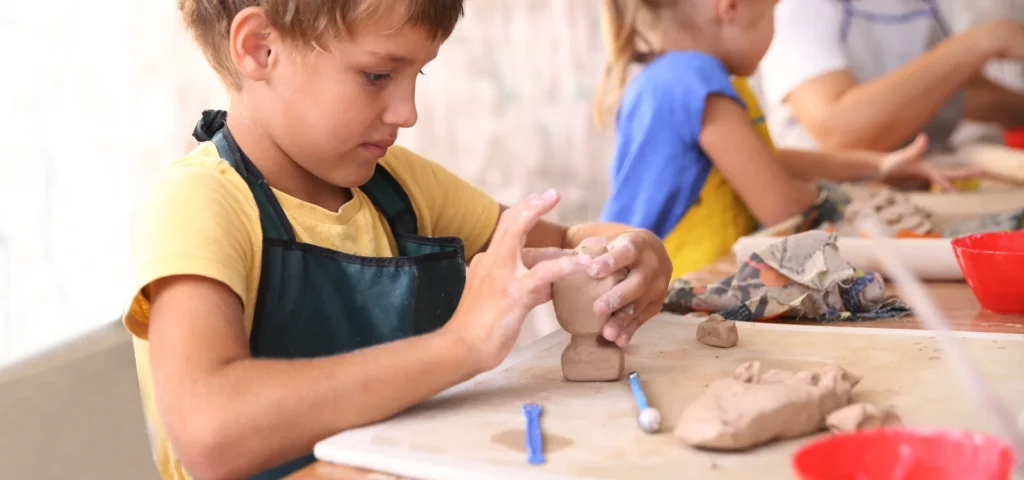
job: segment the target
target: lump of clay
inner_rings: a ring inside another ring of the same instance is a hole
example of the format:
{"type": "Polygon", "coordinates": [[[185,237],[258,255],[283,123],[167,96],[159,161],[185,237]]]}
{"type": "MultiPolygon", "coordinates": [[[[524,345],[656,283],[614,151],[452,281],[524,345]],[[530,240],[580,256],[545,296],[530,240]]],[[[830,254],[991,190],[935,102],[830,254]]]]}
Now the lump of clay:
{"type": "Polygon", "coordinates": [[[696,334],[696,339],[706,345],[724,348],[729,348],[735,346],[738,342],[738,333],[735,321],[729,320],[725,320],[720,314],[711,314],[703,321],[697,325],[696,334]]]}
{"type": "Polygon", "coordinates": [[[829,414],[849,403],[852,390],[862,378],[832,364],[815,371],[794,371],[769,370],[762,372],[759,361],[745,363],[736,369],[733,377],[714,381],[704,393],[685,408],[674,431],[675,435],[688,445],[716,450],[742,450],[775,440],[799,437],[822,429],[829,414]]]}
{"type": "MultiPolygon", "coordinates": [[[[570,340],[561,357],[563,375],[566,380],[578,382],[597,381],[613,381],[621,378],[624,372],[624,353],[618,346],[602,337],[602,330],[611,315],[599,315],[594,312],[594,302],[625,278],[625,272],[619,272],[603,279],[593,279],[585,272],[576,272],[554,283],[552,290],[552,299],[557,321],[563,329],[571,335],[570,340]]],[[[576,249],[577,254],[595,258],[607,252],[606,240],[594,238],[584,241],[576,249]]]]}
{"type": "Polygon", "coordinates": [[[826,419],[826,425],[830,431],[839,433],[872,428],[902,426],[902,421],[892,408],[868,403],[853,403],[831,413],[826,419]]]}

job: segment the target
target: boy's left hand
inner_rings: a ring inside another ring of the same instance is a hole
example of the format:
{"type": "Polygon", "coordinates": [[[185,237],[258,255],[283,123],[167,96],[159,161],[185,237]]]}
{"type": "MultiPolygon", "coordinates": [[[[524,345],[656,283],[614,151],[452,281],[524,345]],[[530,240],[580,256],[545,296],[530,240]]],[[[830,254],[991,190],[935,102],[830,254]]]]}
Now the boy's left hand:
{"type": "Polygon", "coordinates": [[[596,301],[594,307],[595,312],[602,315],[613,314],[603,330],[603,337],[621,347],[626,346],[637,329],[660,311],[671,279],[672,263],[660,239],[648,230],[635,230],[620,235],[609,243],[607,253],[594,259],[587,271],[592,278],[604,278],[624,268],[628,271],[626,278],[596,301]]]}

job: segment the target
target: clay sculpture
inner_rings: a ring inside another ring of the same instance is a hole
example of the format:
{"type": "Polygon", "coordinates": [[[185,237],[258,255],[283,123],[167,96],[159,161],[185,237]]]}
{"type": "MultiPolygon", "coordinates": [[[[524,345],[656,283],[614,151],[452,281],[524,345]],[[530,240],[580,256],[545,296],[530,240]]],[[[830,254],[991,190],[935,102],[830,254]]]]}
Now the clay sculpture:
{"type": "Polygon", "coordinates": [[[868,403],[853,403],[831,413],[826,419],[826,425],[831,432],[848,432],[858,430],[883,427],[901,426],[902,422],[900,418],[892,408],[868,403]]]}
{"type": "MultiPolygon", "coordinates": [[[[570,340],[561,357],[562,372],[566,380],[576,382],[611,381],[620,379],[624,372],[624,353],[618,346],[602,338],[602,330],[611,315],[599,315],[594,312],[594,304],[597,299],[625,278],[624,270],[602,279],[593,279],[585,272],[574,273],[554,283],[552,290],[552,299],[557,321],[563,329],[571,335],[570,340]]],[[[608,252],[604,239],[590,239],[577,246],[576,254],[595,258],[608,252]]]]}
{"type": "Polygon", "coordinates": [[[696,334],[696,339],[706,345],[724,348],[729,348],[735,346],[738,342],[738,333],[735,321],[729,320],[725,320],[720,314],[711,314],[703,321],[697,325],[696,334]]]}
{"type": "Polygon", "coordinates": [[[762,372],[760,362],[754,361],[739,366],[732,377],[713,382],[706,391],[683,410],[674,432],[682,441],[691,446],[720,450],[742,450],[775,440],[799,437],[822,429],[829,414],[849,403],[852,390],[862,378],[834,364],[812,371],[795,371],[769,370],[762,372]]]}

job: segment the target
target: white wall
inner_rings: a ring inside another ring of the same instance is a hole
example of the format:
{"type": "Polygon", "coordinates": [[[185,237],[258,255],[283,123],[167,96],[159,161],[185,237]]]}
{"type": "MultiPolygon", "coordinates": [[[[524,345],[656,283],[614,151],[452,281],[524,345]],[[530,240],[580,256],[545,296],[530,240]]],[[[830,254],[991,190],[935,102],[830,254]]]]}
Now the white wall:
{"type": "MultiPolygon", "coordinates": [[[[127,290],[128,235],[132,204],[158,169],[193,145],[189,134],[201,109],[226,106],[218,82],[180,26],[174,1],[111,0],[106,2],[55,0],[44,2],[6,2],[0,13],[0,44],[6,45],[0,91],[0,365],[119,317],[131,293],[127,290]]],[[[567,222],[597,217],[605,194],[610,136],[591,127],[588,101],[602,64],[596,1],[588,0],[467,0],[467,15],[436,61],[428,67],[419,87],[420,123],[399,140],[437,160],[507,203],[551,185],[562,190],[565,199],[553,217],[567,222]]],[[[1001,14],[1022,0],[943,0],[956,9],[971,9],[978,18],[1001,14]]],[[[554,328],[548,309],[535,314],[526,339],[554,328]]],[[[956,13],[958,23],[976,18],[956,13]]]]}
{"type": "MultiPolygon", "coordinates": [[[[56,0],[48,2],[8,2],[0,12],[0,43],[7,45],[0,83],[0,344],[0,366],[119,317],[132,292],[128,291],[128,234],[133,203],[160,168],[192,146],[190,131],[202,108],[227,106],[218,82],[180,25],[174,2],[56,0]]],[[[466,17],[436,61],[427,68],[419,90],[420,124],[399,139],[446,165],[507,203],[532,191],[553,186],[564,190],[565,200],[554,216],[567,221],[597,216],[604,193],[608,139],[590,127],[588,98],[601,62],[595,2],[588,0],[469,0],[466,17]]],[[[534,323],[553,329],[550,319],[542,313],[534,323]]]]}

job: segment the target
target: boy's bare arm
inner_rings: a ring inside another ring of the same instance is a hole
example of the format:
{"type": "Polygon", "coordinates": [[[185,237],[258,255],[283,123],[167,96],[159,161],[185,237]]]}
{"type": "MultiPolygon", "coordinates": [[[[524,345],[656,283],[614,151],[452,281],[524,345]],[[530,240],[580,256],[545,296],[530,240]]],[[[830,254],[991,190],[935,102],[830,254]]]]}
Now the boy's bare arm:
{"type": "Polygon", "coordinates": [[[792,177],[775,157],[751,124],[747,113],[736,101],[720,95],[712,95],[707,98],[703,124],[699,140],[701,146],[717,168],[740,197],[757,220],[766,225],[772,225],[799,213],[812,206],[819,194],[818,188],[812,183],[792,177]]]}
{"type": "Polygon", "coordinates": [[[311,452],[314,442],[345,429],[386,418],[453,385],[473,377],[480,370],[468,350],[444,330],[356,351],[350,354],[306,360],[279,360],[251,358],[242,319],[242,302],[227,286],[205,277],[179,276],[154,282],[150,290],[153,306],[149,329],[151,364],[158,406],[169,437],[183,464],[199,478],[239,478],[311,452]]]}

